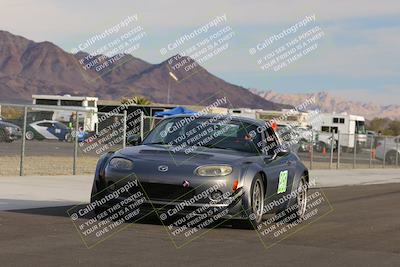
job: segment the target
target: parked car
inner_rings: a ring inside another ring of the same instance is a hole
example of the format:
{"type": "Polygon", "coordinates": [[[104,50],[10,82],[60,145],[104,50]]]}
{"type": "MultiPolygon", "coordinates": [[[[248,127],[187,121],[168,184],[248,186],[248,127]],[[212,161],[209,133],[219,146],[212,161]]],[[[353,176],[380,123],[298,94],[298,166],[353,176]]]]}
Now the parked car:
{"type": "Polygon", "coordinates": [[[20,138],[21,138],[21,128],[16,125],[12,123],[8,122],[3,119],[3,117],[0,117],[0,142],[12,142],[20,138]]]}
{"type": "Polygon", "coordinates": [[[390,165],[394,165],[399,162],[400,162],[400,136],[396,136],[398,137],[391,138],[387,138],[383,140],[378,141],[376,149],[376,158],[383,160],[385,160],[386,163],[390,165]],[[386,139],[386,144],[385,142],[386,139]]]}
{"type": "Polygon", "coordinates": [[[277,124],[277,127],[275,131],[281,140],[281,142],[287,144],[287,146],[291,148],[292,151],[297,151],[298,149],[298,145],[300,136],[299,135],[297,130],[292,126],[288,124],[277,124]]]}
{"type": "MultiPolygon", "coordinates": [[[[332,135],[331,133],[321,132],[315,132],[314,134],[313,147],[316,152],[320,152],[321,153],[324,151],[330,151],[331,147],[331,144],[333,144],[333,150],[335,151],[337,148],[338,147],[336,137],[335,139],[332,143],[332,135]]],[[[334,135],[337,136],[337,135],[338,134],[334,135]]]]}
{"type": "Polygon", "coordinates": [[[67,126],[62,123],[57,121],[47,120],[43,120],[39,121],[33,122],[27,125],[25,137],[28,140],[42,140],[46,139],[64,141],[72,141],[71,130],[67,126]]]}
{"type": "Polygon", "coordinates": [[[313,134],[312,129],[307,127],[302,127],[298,126],[294,128],[297,132],[299,136],[299,138],[298,143],[299,147],[298,151],[303,152],[309,152],[310,148],[310,144],[312,144],[313,139],[312,141],[313,134]]]}

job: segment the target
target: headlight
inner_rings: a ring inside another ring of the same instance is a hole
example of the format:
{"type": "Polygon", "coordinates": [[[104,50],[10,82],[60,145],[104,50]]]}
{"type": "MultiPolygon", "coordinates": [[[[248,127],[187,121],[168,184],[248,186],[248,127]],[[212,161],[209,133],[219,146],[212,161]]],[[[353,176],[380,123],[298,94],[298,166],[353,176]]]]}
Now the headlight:
{"type": "Polygon", "coordinates": [[[129,170],[133,168],[133,162],[127,159],[121,158],[114,158],[110,161],[109,166],[111,166],[113,168],[120,169],[129,170]]]}
{"type": "Polygon", "coordinates": [[[227,165],[204,165],[206,166],[201,166],[196,169],[195,172],[197,175],[202,176],[225,176],[230,174],[231,172],[232,174],[232,167],[227,165]]]}
{"type": "Polygon", "coordinates": [[[11,127],[7,126],[6,128],[5,126],[5,131],[9,133],[13,132],[14,128],[13,130],[13,127],[11,127]]]}

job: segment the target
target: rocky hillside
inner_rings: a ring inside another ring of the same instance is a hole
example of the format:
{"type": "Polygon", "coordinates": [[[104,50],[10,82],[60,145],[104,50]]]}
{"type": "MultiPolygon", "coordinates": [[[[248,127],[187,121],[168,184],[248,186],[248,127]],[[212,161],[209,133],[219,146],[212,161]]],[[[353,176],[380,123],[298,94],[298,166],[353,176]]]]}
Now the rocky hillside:
{"type": "Polygon", "coordinates": [[[242,107],[271,109],[275,110],[289,107],[265,99],[242,87],[231,84],[213,75],[189,58],[183,58],[189,65],[194,66],[188,72],[184,67],[174,68],[173,60],[169,59],[159,64],[152,64],[131,55],[116,55],[111,58],[101,55],[97,55],[91,58],[85,52],[79,52],[75,54],[68,53],[59,47],[49,42],[35,42],[5,31],[0,31],[0,102],[10,101],[14,102],[31,101],[31,94],[63,94],[97,96],[101,99],[119,99],[124,96],[142,95],[154,102],[163,103],[167,102],[167,92],[169,87],[171,103],[178,104],[206,104],[215,93],[227,96],[233,107],[242,107]],[[86,69],[85,65],[95,61],[97,63],[86,69]],[[101,67],[108,62],[115,62],[105,67],[101,67]],[[173,79],[170,72],[176,77],[173,79]]]}

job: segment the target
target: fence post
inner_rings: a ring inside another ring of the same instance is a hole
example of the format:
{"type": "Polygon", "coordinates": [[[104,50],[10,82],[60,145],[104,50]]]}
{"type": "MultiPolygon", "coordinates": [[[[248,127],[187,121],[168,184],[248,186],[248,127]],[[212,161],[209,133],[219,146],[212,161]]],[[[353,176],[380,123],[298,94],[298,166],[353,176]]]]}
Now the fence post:
{"type": "Polygon", "coordinates": [[[127,112],[128,111],[124,110],[123,115],[123,148],[127,147],[126,146],[127,127],[127,112]]]}
{"type": "Polygon", "coordinates": [[[145,112],[141,111],[140,120],[140,132],[141,140],[143,140],[144,132],[144,117],[143,113],[145,112]]]}
{"type": "Polygon", "coordinates": [[[369,164],[369,168],[372,168],[372,164],[373,156],[375,152],[374,151],[373,145],[375,141],[375,137],[373,136],[372,135],[372,139],[370,143],[370,155],[369,164]]]}
{"type": "Polygon", "coordinates": [[[22,135],[22,142],[21,149],[20,166],[20,176],[24,176],[24,167],[25,155],[26,137],[25,139],[26,132],[27,114],[27,108],[25,105],[24,110],[23,124],[22,135]]]}
{"type": "Polygon", "coordinates": [[[314,136],[314,132],[315,131],[311,130],[312,135],[311,136],[310,152],[310,170],[312,170],[313,166],[313,150],[314,136]]]}
{"type": "Polygon", "coordinates": [[[384,137],[384,141],[383,156],[383,168],[387,167],[386,166],[386,137],[384,137]]]}
{"type": "Polygon", "coordinates": [[[339,169],[340,169],[340,155],[341,151],[340,142],[341,138],[340,137],[340,132],[339,130],[337,134],[338,134],[337,150],[337,164],[336,168],[339,169]]]}
{"type": "Polygon", "coordinates": [[[356,167],[357,150],[357,136],[354,132],[354,138],[353,153],[354,151],[353,156],[353,169],[357,168],[356,167]]]}
{"type": "Polygon", "coordinates": [[[74,136],[74,150],[73,167],[73,175],[76,175],[77,164],[77,160],[78,144],[78,138],[79,120],[78,111],[76,111],[76,116],[75,129],[75,133],[71,136],[74,136]]]}
{"type": "Polygon", "coordinates": [[[334,144],[335,140],[334,131],[332,131],[330,149],[330,156],[329,169],[331,169],[333,164],[333,158],[334,148],[334,144]]]}
{"type": "Polygon", "coordinates": [[[396,167],[400,166],[399,165],[399,146],[400,138],[398,138],[396,144],[396,167]]]}

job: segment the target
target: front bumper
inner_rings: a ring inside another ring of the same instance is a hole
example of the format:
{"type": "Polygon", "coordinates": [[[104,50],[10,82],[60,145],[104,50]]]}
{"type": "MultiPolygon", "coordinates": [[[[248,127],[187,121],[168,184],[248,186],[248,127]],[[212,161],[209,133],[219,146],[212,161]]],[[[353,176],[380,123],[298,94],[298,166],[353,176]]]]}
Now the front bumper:
{"type": "MultiPolygon", "coordinates": [[[[199,188],[193,189],[185,194],[181,195],[177,198],[173,199],[157,198],[153,195],[140,184],[140,190],[145,199],[140,205],[140,212],[147,215],[153,214],[159,216],[164,213],[173,219],[182,216],[190,215],[190,217],[198,216],[202,216],[210,210],[217,210],[223,214],[220,219],[246,219],[247,217],[242,206],[242,199],[244,196],[244,191],[241,187],[229,195],[225,192],[219,201],[212,200],[209,196],[199,199],[195,199],[199,194],[199,188]]],[[[91,202],[104,198],[108,195],[113,193],[116,189],[112,183],[107,183],[111,185],[106,188],[96,188],[92,193],[91,202]]],[[[137,192],[132,191],[121,195],[101,206],[102,210],[108,209],[120,203],[122,203],[137,192]]]]}
{"type": "Polygon", "coordinates": [[[14,141],[19,139],[23,136],[22,135],[21,131],[17,130],[13,130],[9,132],[6,132],[6,139],[9,141],[14,141]]]}

